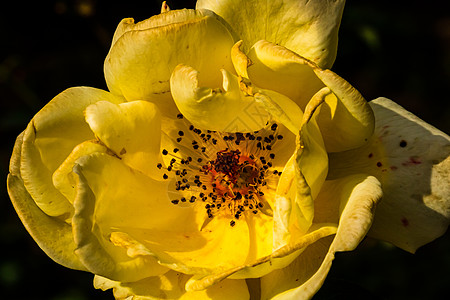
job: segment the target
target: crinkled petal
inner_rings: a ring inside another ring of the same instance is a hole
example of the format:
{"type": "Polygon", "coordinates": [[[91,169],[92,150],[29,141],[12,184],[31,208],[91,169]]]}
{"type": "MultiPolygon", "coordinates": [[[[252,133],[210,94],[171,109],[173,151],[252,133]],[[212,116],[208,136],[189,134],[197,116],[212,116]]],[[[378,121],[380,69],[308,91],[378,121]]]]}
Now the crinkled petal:
{"type": "Polygon", "coordinates": [[[321,106],[320,113],[317,120],[328,152],[339,152],[358,147],[365,144],[372,135],[374,130],[375,124],[374,114],[370,106],[358,91],[345,80],[333,72],[329,70],[313,67],[314,71],[319,78],[327,87],[317,92],[314,97],[321,96],[325,104],[321,106]]]}
{"type": "Polygon", "coordinates": [[[74,147],[83,141],[93,139],[93,134],[84,120],[83,111],[90,104],[103,100],[118,103],[122,100],[105,91],[87,87],[78,87],[66,90],[58,95],[34,116],[24,133],[21,158],[21,175],[27,190],[38,206],[48,215],[69,217],[72,212],[72,208],[70,204],[65,198],[52,184],[52,174],[71,152],[74,147]]]}
{"type": "Polygon", "coordinates": [[[385,195],[381,204],[377,210],[377,214],[370,235],[390,242],[408,251],[413,252],[419,247],[431,241],[445,233],[450,222],[450,140],[449,136],[421,120],[393,102],[385,98],[379,98],[370,102],[377,119],[377,134],[390,164],[388,172],[383,180],[383,189],[385,195]]]}
{"type": "Polygon", "coordinates": [[[127,164],[133,168],[140,171],[149,176],[153,177],[162,178],[160,173],[156,166],[160,155],[161,125],[161,118],[158,109],[155,104],[145,101],[136,101],[119,104],[114,104],[105,101],[101,101],[87,107],[85,113],[87,122],[98,139],[110,149],[127,164]]]}
{"type": "Polygon", "coordinates": [[[274,248],[276,249],[291,242],[306,232],[312,224],[314,215],[314,200],[317,196],[327,175],[328,167],[328,158],[320,132],[316,122],[316,109],[310,109],[303,115],[298,138],[296,152],[284,168],[277,190],[275,198],[274,219],[274,248]]]}
{"type": "Polygon", "coordinates": [[[168,269],[159,265],[154,257],[149,255],[130,256],[125,249],[112,243],[110,239],[111,233],[126,228],[173,228],[178,223],[185,227],[193,222],[186,217],[186,211],[182,212],[171,204],[167,198],[167,186],[131,169],[115,157],[107,154],[98,153],[78,158],[74,170],[78,177],[78,185],[77,196],[74,203],[75,209],[73,220],[73,229],[77,248],[76,253],[91,272],[119,281],[135,281],[151,276],[161,275],[168,269]]]}
{"type": "Polygon", "coordinates": [[[106,80],[109,88],[113,93],[124,95],[127,100],[146,100],[155,101],[162,112],[176,114],[176,110],[171,103],[169,81],[173,69],[180,63],[186,63],[199,70],[201,80],[208,86],[216,87],[220,85],[221,79],[220,69],[233,70],[229,51],[235,42],[228,30],[214,13],[206,10],[173,10],[153,17],[140,23],[134,24],[132,19],[126,19],[122,21],[117,30],[110,50],[106,59],[104,68],[106,80]]]}
{"type": "Polygon", "coordinates": [[[246,69],[249,78],[255,85],[281,93],[291,99],[298,104],[301,109],[304,109],[311,98],[318,90],[325,86],[323,82],[317,77],[308,61],[302,57],[284,47],[268,42],[264,40],[260,40],[252,46],[247,55],[251,63],[246,69]]]}
{"type": "Polygon", "coordinates": [[[40,209],[49,216],[58,217],[63,220],[70,220],[73,213],[73,208],[68,200],[53,186],[51,177],[52,173],[42,160],[39,149],[36,146],[37,133],[33,120],[32,120],[23,134],[22,152],[20,158],[20,171],[23,183],[27,191],[40,209]]]}
{"type": "Polygon", "coordinates": [[[77,145],[66,159],[53,174],[52,178],[54,186],[67,198],[72,205],[76,196],[77,190],[77,180],[76,176],[73,172],[73,168],[77,159],[83,156],[95,153],[106,153],[113,154],[108,148],[96,140],[90,140],[77,145]]]}
{"type": "Polygon", "coordinates": [[[10,174],[8,174],[7,184],[8,192],[14,207],[22,222],[27,230],[42,250],[52,259],[56,262],[66,267],[81,270],[86,270],[86,269],[74,252],[76,247],[73,238],[72,229],[70,225],[63,221],[49,216],[42,211],[36,204],[26,189],[21,178],[20,169],[20,160],[23,134],[17,137],[12,156],[10,167],[10,174]]]}
{"type": "Polygon", "coordinates": [[[273,120],[281,123],[290,130],[292,134],[297,135],[300,129],[303,117],[303,113],[299,106],[294,102],[290,99],[282,94],[269,90],[263,90],[259,89],[254,95],[256,101],[262,104],[266,111],[269,112],[273,120]]]}
{"type": "Polygon", "coordinates": [[[285,268],[275,271],[261,278],[261,299],[310,299],[322,285],[329,271],[335,252],[353,250],[365,236],[370,227],[377,202],[381,199],[382,193],[379,181],[374,177],[360,174],[333,181],[326,186],[336,192],[331,194],[326,191],[318,196],[319,201],[338,202],[339,224],[336,235],[332,241],[331,238],[323,239],[311,245],[293,262],[285,268]]]}
{"type": "Polygon", "coordinates": [[[448,228],[450,216],[449,187],[450,139],[447,135],[421,120],[393,102],[385,98],[379,98],[370,102],[375,114],[377,127],[374,136],[366,146],[350,151],[330,155],[330,178],[336,178],[358,172],[364,172],[376,176],[382,183],[384,193],[383,200],[377,209],[376,217],[370,235],[374,237],[388,241],[405,250],[413,252],[419,247],[441,236],[448,228]]]}
{"type": "Polygon", "coordinates": [[[172,96],[181,113],[195,126],[204,129],[214,130],[222,132],[247,132],[259,130],[265,126],[268,119],[269,115],[264,109],[261,104],[257,103],[252,95],[250,88],[240,79],[225,70],[222,70],[223,78],[223,89],[213,89],[199,86],[205,86],[199,78],[199,72],[193,68],[185,65],[180,65],[175,68],[170,81],[172,96]]]}
{"type": "Polygon", "coordinates": [[[184,287],[190,276],[171,271],[158,277],[150,277],[137,282],[127,283],[116,282],[100,276],[95,276],[94,281],[94,288],[105,290],[113,288],[115,299],[129,299],[130,296],[135,300],[179,299],[182,300],[248,300],[250,297],[245,280],[232,280],[226,279],[202,291],[191,291],[187,292],[184,287]]]}
{"type": "Polygon", "coordinates": [[[285,0],[267,1],[263,2],[255,0],[239,1],[198,0],[196,8],[204,8],[212,10],[226,20],[237,34],[249,47],[259,40],[263,39],[283,46],[307,58],[323,67],[331,67],[335,59],[337,48],[337,36],[345,1],[319,1],[315,0],[309,1],[285,0]]]}

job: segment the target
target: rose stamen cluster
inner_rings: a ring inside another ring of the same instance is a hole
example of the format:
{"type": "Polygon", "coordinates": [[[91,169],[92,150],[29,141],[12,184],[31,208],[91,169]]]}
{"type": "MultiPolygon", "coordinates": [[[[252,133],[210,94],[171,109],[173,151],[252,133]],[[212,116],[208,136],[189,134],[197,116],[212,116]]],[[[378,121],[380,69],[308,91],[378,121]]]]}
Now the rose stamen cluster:
{"type": "MultiPolygon", "coordinates": [[[[165,156],[171,157],[164,169],[169,172],[162,175],[164,180],[172,180],[173,184],[169,194],[180,196],[170,200],[173,204],[202,202],[206,213],[206,217],[210,219],[217,215],[225,216],[230,219],[231,228],[247,211],[252,214],[265,213],[271,209],[265,198],[265,193],[273,193],[279,177],[283,173],[274,167],[272,162],[275,158],[274,146],[284,138],[278,131],[278,123],[268,123],[265,129],[249,133],[223,133],[208,130],[204,132],[192,125],[188,126],[190,134],[180,131],[174,139],[179,145],[171,150],[163,149],[161,153],[165,156]],[[185,155],[188,151],[195,155],[185,155]]],[[[157,167],[163,170],[163,163],[158,163],[157,167]]],[[[176,116],[180,121],[184,117],[180,114],[176,116]]]]}

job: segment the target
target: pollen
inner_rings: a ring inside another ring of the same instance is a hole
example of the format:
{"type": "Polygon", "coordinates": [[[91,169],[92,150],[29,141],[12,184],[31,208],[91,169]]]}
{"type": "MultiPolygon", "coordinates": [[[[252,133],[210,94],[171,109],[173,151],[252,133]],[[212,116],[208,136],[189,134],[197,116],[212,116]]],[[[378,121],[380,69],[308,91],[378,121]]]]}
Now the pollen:
{"type": "Polygon", "coordinates": [[[262,213],[271,215],[271,204],[270,197],[274,196],[277,183],[282,172],[274,167],[275,151],[283,137],[278,133],[279,127],[277,123],[268,123],[265,128],[255,132],[239,133],[241,132],[229,133],[205,130],[197,128],[188,122],[182,115],[178,113],[177,118],[180,123],[180,128],[186,128],[186,130],[178,130],[171,138],[175,146],[161,151],[165,161],[159,162],[156,166],[164,171],[163,180],[169,182],[169,199],[173,205],[194,206],[204,211],[205,222],[219,216],[229,220],[229,226],[233,227],[240,221],[258,214],[262,213]]]}

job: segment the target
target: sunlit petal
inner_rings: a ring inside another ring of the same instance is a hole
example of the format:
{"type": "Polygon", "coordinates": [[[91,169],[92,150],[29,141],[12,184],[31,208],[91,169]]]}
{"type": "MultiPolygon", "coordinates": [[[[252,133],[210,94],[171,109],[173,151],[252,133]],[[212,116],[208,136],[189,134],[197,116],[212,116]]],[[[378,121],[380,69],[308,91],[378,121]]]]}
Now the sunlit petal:
{"type": "Polygon", "coordinates": [[[331,67],[335,59],[337,47],[337,34],[344,6],[345,1],[314,1],[279,0],[262,2],[257,0],[237,1],[226,0],[222,1],[210,0],[198,0],[196,8],[206,8],[215,12],[226,20],[237,34],[246,44],[248,48],[259,40],[263,39],[283,46],[313,61],[323,67],[331,67]]]}
{"type": "Polygon", "coordinates": [[[87,270],[79,259],[74,253],[76,247],[73,238],[72,230],[71,226],[62,220],[48,216],[39,208],[24,186],[20,173],[20,159],[23,133],[17,137],[12,156],[10,167],[10,174],[8,174],[7,186],[9,195],[16,211],[27,230],[38,244],[41,249],[51,258],[58,263],[69,268],[81,270],[87,270]]]}
{"type": "Polygon", "coordinates": [[[251,92],[247,86],[235,76],[222,69],[223,77],[223,89],[213,89],[208,87],[204,87],[198,77],[200,72],[186,65],[179,65],[174,71],[171,78],[171,92],[176,104],[183,115],[196,126],[203,129],[215,130],[225,132],[246,132],[259,130],[264,127],[268,119],[268,114],[260,104],[256,102],[251,92]]]}
{"type": "Polygon", "coordinates": [[[95,276],[94,281],[94,286],[99,289],[105,290],[113,288],[115,299],[124,299],[131,296],[134,299],[148,300],[163,299],[198,300],[248,300],[250,296],[246,285],[245,280],[230,280],[226,279],[202,291],[186,291],[184,287],[190,276],[172,271],[157,277],[151,277],[132,283],[124,283],[113,281],[100,276],[95,276]]]}
{"type": "Polygon", "coordinates": [[[181,63],[189,64],[200,71],[200,78],[207,86],[218,87],[221,81],[220,69],[232,70],[230,50],[234,43],[234,39],[223,24],[213,12],[205,10],[172,10],[135,24],[131,18],[123,20],[116,31],[112,45],[105,62],[105,75],[109,89],[116,94],[124,95],[127,100],[147,100],[154,101],[163,113],[175,113],[173,103],[170,98],[169,79],[174,68],[181,63]]]}

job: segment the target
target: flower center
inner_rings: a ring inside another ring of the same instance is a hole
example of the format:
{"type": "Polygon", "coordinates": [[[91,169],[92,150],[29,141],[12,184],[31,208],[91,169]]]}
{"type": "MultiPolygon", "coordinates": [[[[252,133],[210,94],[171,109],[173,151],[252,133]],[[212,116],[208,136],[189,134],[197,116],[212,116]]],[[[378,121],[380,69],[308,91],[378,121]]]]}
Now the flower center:
{"type": "MultiPolygon", "coordinates": [[[[278,132],[278,127],[277,123],[271,123],[261,130],[253,133],[224,133],[212,131],[204,132],[192,125],[188,126],[189,132],[178,131],[176,138],[171,138],[179,145],[171,150],[163,149],[162,153],[166,158],[166,169],[169,173],[164,173],[163,179],[171,181],[169,185],[169,196],[173,205],[202,205],[205,210],[207,220],[219,215],[224,216],[230,219],[230,226],[234,226],[237,220],[260,212],[271,215],[270,203],[266,197],[274,193],[281,172],[272,165],[275,158],[274,148],[283,137],[278,132]]],[[[162,169],[164,164],[158,163],[158,168],[162,169]]],[[[181,113],[177,119],[183,119],[181,113]]]]}
{"type": "Polygon", "coordinates": [[[226,149],[217,152],[217,158],[213,161],[208,162],[208,164],[203,166],[203,170],[206,174],[210,174],[212,185],[218,195],[223,196],[241,197],[248,194],[250,190],[254,188],[256,183],[256,179],[258,176],[258,170],[255,160],[249,157],[242,156],[240,150],[232,150],[226,149]]]}

